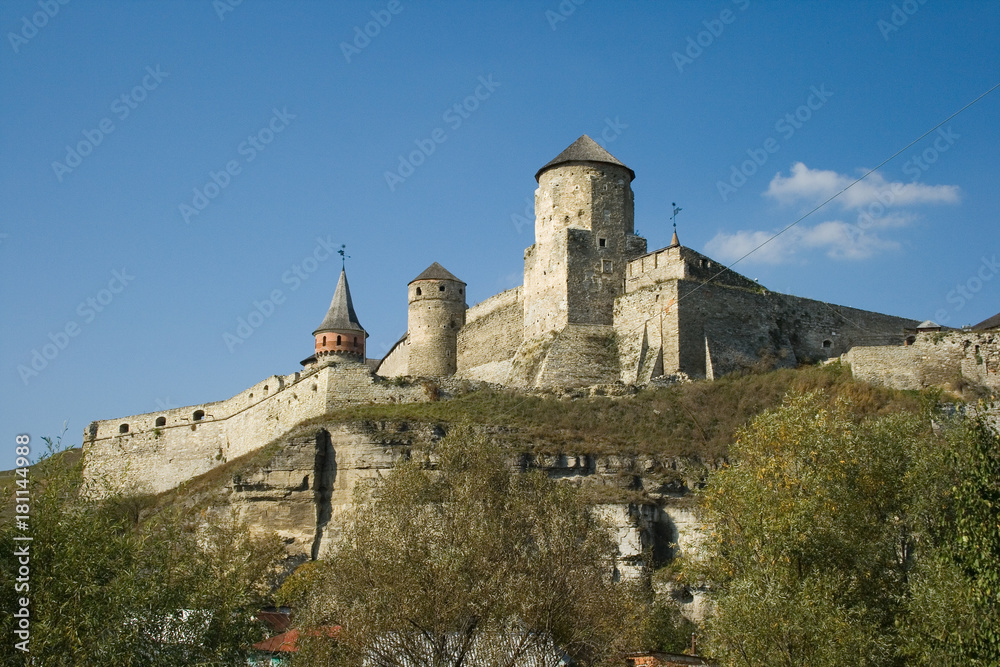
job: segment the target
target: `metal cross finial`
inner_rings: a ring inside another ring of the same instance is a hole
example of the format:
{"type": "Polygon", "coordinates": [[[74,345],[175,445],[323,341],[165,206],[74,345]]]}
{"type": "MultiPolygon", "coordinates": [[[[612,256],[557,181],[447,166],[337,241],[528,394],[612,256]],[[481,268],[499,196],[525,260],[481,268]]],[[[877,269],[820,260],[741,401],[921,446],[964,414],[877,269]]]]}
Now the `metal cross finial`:
{"type": "Polygon", "coordinates": [[[340,249],[336,252],[342,257],[342,268],[345,268],[347,258],[350,258],[350,256],[346,254],[346,244],[341,244],[340,249]]]}

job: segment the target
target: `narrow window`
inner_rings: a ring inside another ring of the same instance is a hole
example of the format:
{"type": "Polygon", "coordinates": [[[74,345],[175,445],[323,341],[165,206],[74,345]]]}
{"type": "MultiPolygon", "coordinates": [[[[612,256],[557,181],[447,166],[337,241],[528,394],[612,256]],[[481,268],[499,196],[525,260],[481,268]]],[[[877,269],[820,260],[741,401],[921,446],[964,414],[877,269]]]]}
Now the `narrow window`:
{"type": "Polygon", "coordinates": [[[445,287],[446,286],[442,285],[438,287],[440,292],[444,292],[445,291],[445,287]]]}
{"type": "Polygon", "coordinates": [[[606,247],[606,239],[604,238],[599,238],[599,247],[606,247]]]}
{"type": "Polygon", "coordinates": [[[356,336],[353,339],[353,343],[356,348],[358,344],[358,340],[356,336]]]}
{"type": "Polygon", "coordinates": [[[339,347],[342,343],[342,339],[341,335],[339,335],[338,334],[336,343],[339,347]]]}
{"type": "Polygon", "coordinates": [[[324,335],[322,339],[322,345],[325,347],[327,343],[327,336],[324,335]]]}
{"type": "Polygon", "coordinates": [[[124,433],[128,433],[129,429],[129,425],[126,423],[124,423],[120,425],[119,429],[119,433],[124,434],[124,433]]]}
{"type": "Polygon", "coordinates": [[[416,290],[416,295],[418,295],[418,296],[422,294],[421,288],[419,287],[417,287],[416,290]]]}
{"type": "Polygon", "coordinates": [[[165,426],[166,424],[166,418],[163,416],[159,416],[155,421],[155,425],[156,427],[165,426]]]}
{"type": "Polygon", "coordinates": [[[203,419],[206,413],[202,410],[198,410],[193,413],[193,420],[195,421],[199,421],[203,419]]]}
{"type": "Polygon", "coordinates": [[[459,294],[462,295],[463,295],[463,288],[459,288],[459,294]]]}

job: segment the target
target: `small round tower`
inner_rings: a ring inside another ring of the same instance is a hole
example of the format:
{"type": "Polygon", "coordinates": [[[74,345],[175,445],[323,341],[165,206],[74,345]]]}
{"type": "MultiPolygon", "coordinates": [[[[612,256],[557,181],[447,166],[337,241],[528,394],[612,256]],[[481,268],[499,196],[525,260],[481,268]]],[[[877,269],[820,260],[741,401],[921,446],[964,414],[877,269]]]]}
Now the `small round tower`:
{"type": "Polygon", "coordinates": [[[459,330],[464,326],[466,309],[465,294],[466,284],[435,262],[408,284],[408,338],[409,342],[408,369],[410,375],[421,376],[449,376],[455,374],[457,367],[457,338],[459,330]]]}
{"type": "Polygon", "coordinates": [[[364,363],[366,356],[366,340],[368,335],[359,322],[355,312],[345,271],[342,269],[332,302],[324,319],[320,325],[313,333],[315,340],[314,356],[316,361],[332,355],[348,360],[364,363]]]}

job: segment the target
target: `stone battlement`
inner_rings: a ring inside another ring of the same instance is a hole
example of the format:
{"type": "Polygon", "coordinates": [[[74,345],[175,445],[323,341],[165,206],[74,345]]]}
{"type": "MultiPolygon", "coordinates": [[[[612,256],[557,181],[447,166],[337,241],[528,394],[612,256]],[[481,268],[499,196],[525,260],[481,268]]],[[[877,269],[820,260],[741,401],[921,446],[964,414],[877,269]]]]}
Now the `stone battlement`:
{"type": "Polygon", "coordinates": [[[272,376],[227,400],[91,423],[85,431],[83,440],[86,479],[99,486],[127,481],[139,492],[159,493],[238,457],[258,449],[307,420],[321,417],[336,408],[358,404],[427,401],[423,387],[393,385],[382,381],[362,364],[332,362],[286,376],[272,376]]]}

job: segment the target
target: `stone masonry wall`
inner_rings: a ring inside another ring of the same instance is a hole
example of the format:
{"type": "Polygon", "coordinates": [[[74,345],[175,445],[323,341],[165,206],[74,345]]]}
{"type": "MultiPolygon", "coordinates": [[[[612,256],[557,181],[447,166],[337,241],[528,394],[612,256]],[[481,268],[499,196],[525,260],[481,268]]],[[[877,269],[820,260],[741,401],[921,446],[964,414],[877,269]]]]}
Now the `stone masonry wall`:
{"type": "Polygon", "coordinates": [[[903,343],[904,328],[916,326],[917,321],[763,290],[751,290],[687,281],[679,281],[678,314],[679,370],[696,377],[717,377],[761,362],[780,367],[835,357],[858,345],[903,343]]]}
{"type": "Polygon", "coordinates": [[[614,330],[611,325],[578,325],[570,324],[557,334],[549,347],[539,369],[535,386],[545,388],[579,387],[613,383],[619,379],[618,362],[614,330]]]}
{"type": "Polygon", "coordinates": [[[843,359],[850,365],[854,377],[869,382],[907,390],[916,390],[931,386],[949,386],[956,389],[962,380],[1000,391],[1000,332],[956,332],[918,334],[912,345],[856,347],[844,354],[843,359]]]}
{"type": "Polygon", "coordinates": [[[517,287],[500,293],[468,309],[466,313],[466,324],[458,333],[458,377],[501,383],[506,382],[511,360],[523,341],[523,318],[522,287],[517,287]]]}
{"type": "Polygon", "coordinates": [[[97,485],[124,485],[142,492],[159,493],[262,446],[286,433],[304,420],[319,417],[334,408],[354,404],[427,400],[421,387],[400,387],[377,381],[367,367],[357,364],[331,364],[286,376],[272,376],[228,400],[92,423],[85,432],[83,442],[86,478],[97,485]],[[127,432],[122,433],[122,425],[127,425],[127,432]]]}
{"type": "Polygon", "coordinates": [[[780,367],[838,356],[855,346],[903,342],[903,328],[916,326],[916,321],[767,291],[756,285],[751,289],[687,280],[668,280],[646,285],[634,282],[631,290],[616,302],[615,320],[622,382],[643,384],[658,374],[669,375],[682,372],[694,377],[713,378],[760,363],[780,367]]]}
{"type": "Polygon", "coordinates": [[[660,283],[625,294],[615,302],[614,325],[617,337],[621,381],[627,384],[646,384],[653,377],[665,373],[667,369],[679,369],[677,333],[677,280],[660,283]]]}
{"type": "Polygon", "coordinates": [[[634,236],[634,207],[630,172],[625,168],[610,164],[586,163],[567,163],[549,169],[541,173],[535,199],[535,243],[525,251],[524,301],[525,305],[524,325],[526,339],[536,338],[550,331],[559,331],[568,323],[611,325],[614,298],[620,293],[625,273],[625,262],[644,248],[644,241],[634,236]]]}
{"type": "Polygon", "coordinates": [[[409,355],[410,343],[408,335],[404,335],[404,337],[397,342],[380,362],[376,369],[377,374],[384,377],[395,377],[409,374],[409,355]]]}

